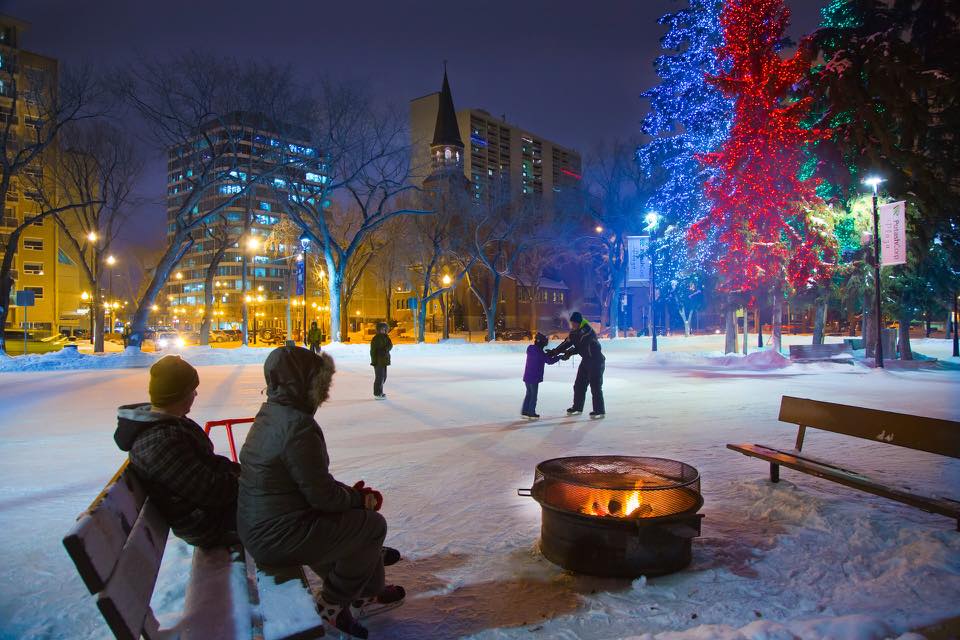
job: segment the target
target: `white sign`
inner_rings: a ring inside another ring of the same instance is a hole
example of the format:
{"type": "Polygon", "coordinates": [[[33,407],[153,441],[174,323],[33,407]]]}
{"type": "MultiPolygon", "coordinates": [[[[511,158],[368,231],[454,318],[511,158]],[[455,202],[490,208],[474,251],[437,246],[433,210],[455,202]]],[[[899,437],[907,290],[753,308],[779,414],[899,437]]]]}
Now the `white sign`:
{"type": "Polygon", "coordinates": [[[626,236],[627,260],[626,286],[645,286],[649,284],[650,279],[649,236],[626,236]]]}
{"type": "Polygon", "coordinates": [[[903,264],[907,263],[906,250],[905,213],[905,201],[900,201],[879,206],[879,230],[881,241],[881,265],[885,266],[903,264]]]}

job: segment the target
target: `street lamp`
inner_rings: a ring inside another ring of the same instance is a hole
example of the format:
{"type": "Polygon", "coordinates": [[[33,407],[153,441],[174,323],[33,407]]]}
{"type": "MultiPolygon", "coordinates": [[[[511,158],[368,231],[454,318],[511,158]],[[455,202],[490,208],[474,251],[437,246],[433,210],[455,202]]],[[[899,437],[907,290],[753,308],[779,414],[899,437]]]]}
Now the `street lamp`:
{"type": "Polygon", "coordinates": [[[81,292],[81,300],[89,305],[89,310],[90,340],[91,344],[94,344],[94,312],[93,297],[86,291],[81,292]]]}
{"type": "Polygon", "coordinates": [[[449,339],[449,294],[450,290],[449,290],[452,280],[448,274],[444,274],[442,278],[442,282],[445,288],[444,295],[444,324],[443,337],[445,340],[449,339]]]}
{"type": "Polygon", "coordinates": [[[872,201],[874,236],[874,269],[876,328],[875,362],[877,367],[883,368],[882,310],[881,301],[880,258],[879,218],[878,209],[878,187],[885,180],[875,175],[864,179],[864,184],[872,188],[872,201]]]}
{"type": "Polygon", "coordinates": [[[110,269],[109,272],[108,297],[112,298],[112,283],[114,271],[114,267],[116,263],[116,258],[112,255],[108,255],[106,259],[106,263],[110,269]]]}
{"type": "Polygon", "coordinates": [[[651,280],[650,289],[651,301],[652,339],[651,348],[653,352],[658,351],[657,332],[656,303],[656,258],[655,247],[656,231],[659,221],[659,213],[652,211],[646,214],[645,218],[646,226],[649,236],[650,276],[651,280]]]}
{"type": "Polygon", "coordinates": [[[305,347],[309,346],[307,342],[307,313],[308,279],[308,270],[309,266],[308,255],[311,239],[307,232],[303,232],[299,238],[302,251],[300,258],[300,268],[302,273],[302,277],[303,301],[302,328],[301,333],[305,347]]]}

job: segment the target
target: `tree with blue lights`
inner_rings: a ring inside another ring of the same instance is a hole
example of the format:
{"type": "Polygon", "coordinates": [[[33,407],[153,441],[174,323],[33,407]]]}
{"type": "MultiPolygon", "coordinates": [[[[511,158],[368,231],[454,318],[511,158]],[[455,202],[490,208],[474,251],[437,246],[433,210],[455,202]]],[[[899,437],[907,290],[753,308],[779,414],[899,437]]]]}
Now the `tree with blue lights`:
{"type": "Polygon", "coordinates": [[[692,283],[696,288],[701,282],[710,248],[710,241],[690,247],[687,241],[687,231],[692,223],[706,215],[710,207],[702,189],[710,171],[699,159],[701,155],[716,151],[727,137],[731,126],[732,104],[707,78],[719,74],[721,68],[714,51],[723,41],[719,18],[723,2],[719,0],[689,0],[688,8],[662,16],[658,23],[669,26],[669,30],[661,39],[661,45],[668,53],[656,58],[655,67],[662,83],[640,95],[650,101],[650,112],[643,121],[642,131],[653,139],[637,150],[637,161],[648,176],[657,176],[659,185],[646,207],[660,213],[662,234],[656,254],[658,274],[662,274],[666,296],[676,301],[688,328],[693,310],[682,304],[677,296],[686,296],[692,283]]]}

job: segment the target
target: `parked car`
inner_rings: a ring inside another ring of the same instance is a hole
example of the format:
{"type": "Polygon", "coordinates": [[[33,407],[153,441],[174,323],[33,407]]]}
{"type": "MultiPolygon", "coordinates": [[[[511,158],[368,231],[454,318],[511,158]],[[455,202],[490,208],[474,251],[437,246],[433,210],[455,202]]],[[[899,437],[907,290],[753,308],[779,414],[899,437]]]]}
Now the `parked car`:
{"type": "Polygon", "coordinates": [[[232,337],[228,335],[227,331],[221,330],[211,330],[209,334],[209,341],[213,343],[221,343],[231,341],[232,337]]]}
{"type": "MultiPolygon", "coordinates": [[[[63,345],[63,341],[59,340],[49,340],[45,341],[29,329],[26,333],[26,349],[27,353],[45,353],[60,350],[63,345]]],[[[24,331],[21,329],[5,329],[3,333],[6,344],[7,352],[11,355],[15,355],[23,353],[24,343],[24,331]]]]}
{"type": "Polygon", "coordinates": [[[266,344],[283,344],[286,339],[285,331],[278,329],[273,329],[267,328],[261,330],[258,336],[258,342],[266,344]]]}
{"type": "Polygon", "coordinates": [[[495,337],[499,340],[528,340],[533,338],[530,330],[521,328],[508,328],[497,332],[495,337]]]}
{"type": "Polygon", "coordinates": [[[162,333],[158,333],[155,339],[155,347],[157,351],[160,351],[170,349],[181,349],[186,345],[186,341],[179,334],[172,332],[166,332],[162,333]]]}

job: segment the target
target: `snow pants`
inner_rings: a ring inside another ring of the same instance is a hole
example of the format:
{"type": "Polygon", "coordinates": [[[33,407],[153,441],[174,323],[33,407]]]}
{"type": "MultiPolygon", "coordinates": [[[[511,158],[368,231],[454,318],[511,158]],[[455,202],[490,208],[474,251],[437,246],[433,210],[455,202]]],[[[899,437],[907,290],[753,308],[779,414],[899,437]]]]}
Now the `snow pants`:
{"type": "Polygon", "coordinates": [[[538,395],[538,383],[525,383],[526,393],[522,407],[521,415],[528,416],[532,416],[536,414],[536,407],[538,395]]]}
{"type": "Polygon", "coordinates": [[[375,373],[375,377],[373,390],[374,396],[378,396],[383,395],[383,386],[387,377],[387,366],[375,366],[374,369],[375,373]]]}
{"type": "Polygon", "coordinates": [[[574,396],[572,408],[577,411],[583,411],[587,387],[591,389],[593,412],[603,414],[605,410],[602,386],[605,360],[591,360],[583,359],[580,363],[574,385],[574,396]]]}
{"type": "Polygon", "coordinates": [[[310,525],[306,539],[289,556],[291,562],[308,565],[323,580],[322,595],[327,602],[345,604],[360,597],[373,596],[383,591],[385,578],[382,556],[382,548],[387,529],[386,521],[379,513],[365,509],[352,509],[341,513],[319,513],[310,525]]]}

